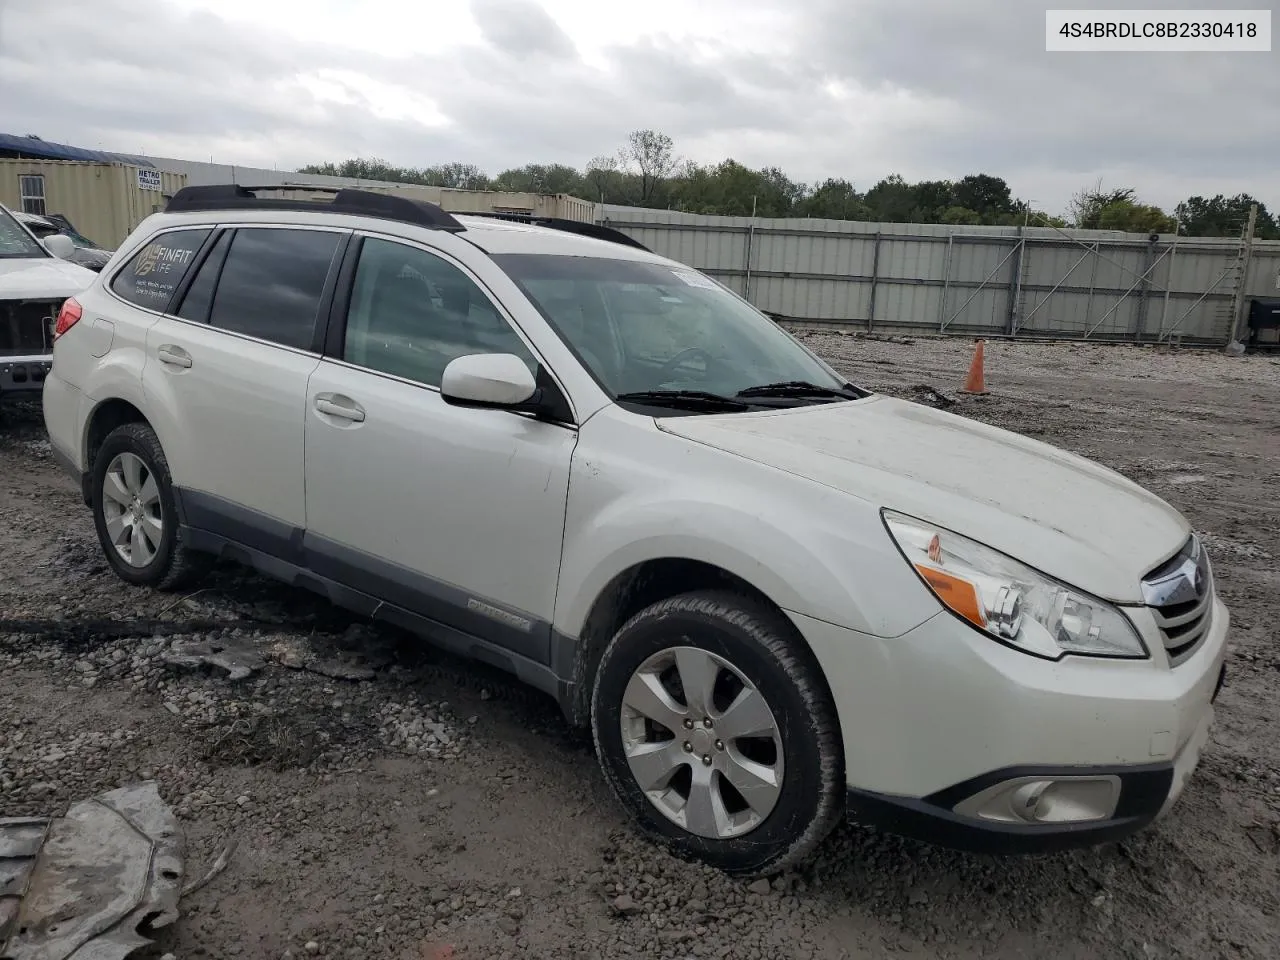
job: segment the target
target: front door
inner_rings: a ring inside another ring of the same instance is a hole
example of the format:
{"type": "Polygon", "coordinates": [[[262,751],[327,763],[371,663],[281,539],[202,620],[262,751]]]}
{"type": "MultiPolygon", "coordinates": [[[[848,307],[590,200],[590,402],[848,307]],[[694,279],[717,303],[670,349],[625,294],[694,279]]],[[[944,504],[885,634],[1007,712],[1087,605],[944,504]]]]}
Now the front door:
{"type": "Polygon", "coordinates": [[[315,571],[426,618],[483,639],[542,664],[550,663],[550,632],[560,561],[570,461],[577,436],[575,428],[505,411],[457,407],[444,402],[438,389],[444,368],[454,357],[477,353],[515,353],[537,371],[534,354],[507,319],[458,262],[437,251],[401,241],[366,236],[361,242],[338,356],[324,358],[309,379],[305,435],[307,533],[303,544],[309,566],[315,571]]]}

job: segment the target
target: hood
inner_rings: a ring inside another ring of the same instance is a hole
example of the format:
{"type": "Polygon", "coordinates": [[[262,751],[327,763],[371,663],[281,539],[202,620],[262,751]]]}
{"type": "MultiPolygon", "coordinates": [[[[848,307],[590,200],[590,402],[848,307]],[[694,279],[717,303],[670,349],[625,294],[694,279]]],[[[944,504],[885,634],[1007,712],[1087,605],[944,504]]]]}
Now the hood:
{"type": "Polygon", "coordinates": [[[59,299],[72,296],[88,287],[96,278],[96,273],[81,266],[53,257],[38,257],[18,259],[0,258],[0,300],[27,299],[59,299]]]}
{"type": "Polygon", "coordinates": [[[881,507],[887,507],[939,525],[983,543],[1078,588],[1114,602],[1141,603],[1140,579],[1182,547],[1191,530],[1184,518],[1163,500],[1107,468],[1039,441],[915,403],[875,395],[865,400],[763,413],[665,418],[658,421],[659,429],[821,483],[881,507]]]}

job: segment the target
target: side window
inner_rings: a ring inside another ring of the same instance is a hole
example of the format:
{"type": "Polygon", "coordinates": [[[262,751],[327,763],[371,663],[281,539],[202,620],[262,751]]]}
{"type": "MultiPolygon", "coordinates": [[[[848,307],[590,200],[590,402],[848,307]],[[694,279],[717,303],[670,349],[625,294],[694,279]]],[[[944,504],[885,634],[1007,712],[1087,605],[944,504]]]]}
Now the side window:
{"type": "Polygon", "coordinates": [[[160,234],[143,247],[114,278],[111,287],[115,293],[137,306],[159,311],[165,310],[175,290],[190,267],[195,255],[210,233],[209,229],[171,231],[160,234]]]}
{"type": "Polygon", "coordinates": [[[235,232],[218,280],[209,320],[212,326],[249,335],[293,348],[312,349],[318,310],[324,285],[342,234],[325,231],[253,228],[240,228],[235,232]]]}
{"type": "Polygon", "coordinates": [[[176,315],[182,318],[203,323],[208,322],[216,283],[232,235],[232,231],[225,231],[220,237],[199,268],[181,303],[176,315]]]}
{"type": "Polygon", "coordinates": [[[522,358],[536,377],[538,364],[520,338],[471,279],[444,259],[404,244],[367,237],[361,251],[348,312],[343,358],[348,362],[432,386],[439,386],[447,363],[460,356],[479,353],[512,353],[522,358]]]}

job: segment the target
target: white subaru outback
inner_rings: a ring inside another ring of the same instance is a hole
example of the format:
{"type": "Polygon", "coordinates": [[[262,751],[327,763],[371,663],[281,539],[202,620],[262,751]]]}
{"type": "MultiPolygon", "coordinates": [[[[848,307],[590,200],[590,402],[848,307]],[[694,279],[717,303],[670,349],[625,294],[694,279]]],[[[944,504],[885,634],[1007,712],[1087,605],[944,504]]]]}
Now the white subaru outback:
{"type": "Polygon", "coordinates": [[[429,204],[349,190],[312,202],[229,186],[186,188],[137,228],[93,285],[62,307],[43,409],[55,452],[82,487],[109,564],[124,581],[169,589],[189,581],[220,554],[504,669],[556,697],[572,722],[591,727],[604,775],[632,815],[679,852],[743,875],[774,872],[805,857],[842,816],[954,847],[993,852],[1049,850],[1116,839],[1148,824],[1172,806],[1200,757],[1223,676],[1228,612],[1215,594],[1208,558],[1188,523],[1166,503],[1115,473],[1031,439],[855,387],[723,285],[602,226],[448,214],[429,204]]]}

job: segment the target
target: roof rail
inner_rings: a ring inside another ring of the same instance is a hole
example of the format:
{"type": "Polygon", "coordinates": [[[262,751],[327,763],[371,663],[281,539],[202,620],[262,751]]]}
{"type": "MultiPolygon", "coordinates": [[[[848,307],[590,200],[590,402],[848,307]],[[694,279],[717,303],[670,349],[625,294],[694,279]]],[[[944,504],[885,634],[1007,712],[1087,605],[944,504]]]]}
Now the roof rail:
{"type": "Polygon", "coordinates": [[[424,201],[358,189],[301,184],[254,186],[227,184],[183,187],[174,194],[166,206],[166,213],[229,210],[287,210],[367,216],[393,220],[433,229],[461,232],[466,228],[438,205],[424,201]],[[277,191],[282,190],[302,190],[334,194],[330,201],[257,196],[256,191],[277,191]]]}
{"type": "Polygon", "coordinates": [[[530,224],[620,244],[649,252],[653,252],[638,241],[619,230],[598,224],[560,218],[542,217],[529,214],[487,212],[459,212],[460,215],[490,218],[530,224]]]}

